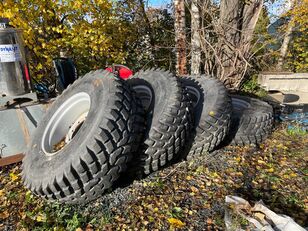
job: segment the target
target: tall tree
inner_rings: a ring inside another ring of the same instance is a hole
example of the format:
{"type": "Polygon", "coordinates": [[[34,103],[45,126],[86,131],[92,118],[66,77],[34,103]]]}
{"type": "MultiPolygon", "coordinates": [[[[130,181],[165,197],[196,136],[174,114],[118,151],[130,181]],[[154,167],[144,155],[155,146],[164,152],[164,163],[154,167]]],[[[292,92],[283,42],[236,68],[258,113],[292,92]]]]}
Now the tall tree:
{"type": "Polygon", "coordinates": [[[186,35],[185,14],[185,0],[174,0],[174,5],[175,23],[174,28],[175,26],[175,31],[176,51],[176,72],[178,76],[182,76],[187,74],[187,66],[186,68],[187,63],[187,59],[186,54],[187,56],[186,47],[186,35]]]}
{"type": "Polygon", "coordinates": [[[220,18],[219,22],[220,30],[218,39],[220,44],[219,56],[221,65],[218,71],[218,77],[225,83],[228,88],[234,89],[238,89],[242,82],[249,64],[251,42],[256,24],[263,6],[263,0],[252,0],[248,1],[236,0],[221,0],[220,5],[220,18]]]}
{"type": "Polygon", "coordinates": [[[129,16],[127,22],[131,30],[131,39],[126,42],[125,51],[127,51],[128,55],[125,60],[127,65],[135,71],[152,67],[158,67],[174,71],[175,69],[175,54],[174,49],[175,45],[174,32],[174,22],[173,13],[166,9],[157,8],[151,7],[146,5],[143,0],[122,0],[125,4],[130,3],[129,7],[124,6],[124,9],[121,5],[118,9],[127,10],[123,12],[121,17],[125,17],[129,16]]]}
{"type": "Polygon", "coordinates": [[[197,0],[192,0],[191,5],[191,74],[194,75],[200,75],[201,55],[201,41],[200,18],[199,1],[197,0]]]}
{"type": "MultiPolygon", "coordinates": [[[[287,27],[283,40],[280,50],[280,55],[278,60],[277,67],[278,70],[282,70],[283,69],[283,65],[288,52],[288,48],[291,40],[292,38],[292,34],[294,26],[293,16],[292,16],[290,21],[287,26],[287,27]]],[[[295,0],[290,0],[291,4],[291,9],[294,9],[296,2],[295,0]]]]}

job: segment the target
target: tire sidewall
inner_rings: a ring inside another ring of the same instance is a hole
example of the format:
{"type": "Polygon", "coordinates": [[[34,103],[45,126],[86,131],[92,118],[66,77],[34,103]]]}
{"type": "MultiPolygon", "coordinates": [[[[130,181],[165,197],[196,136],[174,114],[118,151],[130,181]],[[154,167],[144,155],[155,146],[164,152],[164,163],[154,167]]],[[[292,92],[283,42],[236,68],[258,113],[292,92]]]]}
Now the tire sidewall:
{"type": "Polygon", "coordinates": [[[114,80],[112,74],[107,74],[107,76],[98,77],[88,76],[83,79],[66,90],[64,94],[60,95],[55,102],[51,105],[46,114],[38,126],[37,130],[33,137],[26,155],[27,163],[31,165],[30,169],[34,170],[27,173],[28,177],[35,180],[49,179],[51,175],[61,171],[64,169],[69,168],[72,163],[86,152],[86,145],[90,139],[93,139],[92,135],[97,128],[101,121],[108,118],[104,118],[105,114],[104,112],[109,110],[110,100],[113,100],[110,96],[114,90],[114,80]],[[60,106],[71,97],[80,92],[84,92],[88,94],[91,100],[90,108],[87,117],[79,131],[72,140],[55,155],[49,156],[45,154],[42,148],[42,138],[48,123],[60,106]]]}

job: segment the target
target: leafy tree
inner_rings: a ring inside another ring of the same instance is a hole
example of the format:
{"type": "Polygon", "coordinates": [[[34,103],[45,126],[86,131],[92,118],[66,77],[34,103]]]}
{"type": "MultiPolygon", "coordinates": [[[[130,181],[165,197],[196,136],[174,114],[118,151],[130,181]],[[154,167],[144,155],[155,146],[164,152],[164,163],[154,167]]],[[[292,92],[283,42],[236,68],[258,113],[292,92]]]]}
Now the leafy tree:
{"type": "Polygon", "coordinates": [[[308,31],[308,0],[301,0],[303,1],[298,1],[294,8],[290,10],[287,14],[291,19],[290,23],[293,27],[293,39],[291,40],[288,54],[286,62],[289,69],[296,72],[308,72],[308,35],[307,37],[308,31]]]}
{"type": "Polygon", "coordinates": [[[116,4],[108,0],[67,0],[63,1],[45,0],[25,0],[21,1],[5,0],[0,3],[0,17],[6,17],[11,20],[11,24],[15,27],[24,29],[24,35],[26,47],[30,53],[28,54],[31,72],[36,78],[49,77],[52,69],[52,58],[59,56],[60,49],[66,51],[74,59],[81,74],[82,74],[94,68],[103,67],[109,63],[124,63],[128,53],[124,48],[130,34],[126,21],[118,17],[118,13],[115,9],[116,4]]]}
{"type": "Polygon", "coordinates": [[[175,60],[174,48],[175,44],[174,37],[174,26],[173,28],[174,20],[172,14],[166,9],[160,9],[148,7],[145,5],[143,1],[130,1],[130,9],[134,9],[134,11],[126,12],[125,16],[130,26],[130,29],[132,33],[132,40],[127,44],[126,49],[129,54],[126,58],[126,62],[128,66],[136,70],[143,68],[156,67],[164,68],[170,70],[174,70],[175,60]]]}

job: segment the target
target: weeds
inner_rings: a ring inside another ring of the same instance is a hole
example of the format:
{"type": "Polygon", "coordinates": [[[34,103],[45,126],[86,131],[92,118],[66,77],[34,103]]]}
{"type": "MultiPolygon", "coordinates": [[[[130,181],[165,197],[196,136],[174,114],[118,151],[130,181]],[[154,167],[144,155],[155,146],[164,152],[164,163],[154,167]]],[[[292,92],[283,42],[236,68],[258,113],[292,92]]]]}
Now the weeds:
{"type": "Polygon", "coordinates": [[[257,75],[253,75],[251,78],[244,82],[241,88],[242,91],[247,93],[255,95],[261,98],[264,98],[267,94],[267,92],[259,86],[258,81],[258,77],[257,75]]]}

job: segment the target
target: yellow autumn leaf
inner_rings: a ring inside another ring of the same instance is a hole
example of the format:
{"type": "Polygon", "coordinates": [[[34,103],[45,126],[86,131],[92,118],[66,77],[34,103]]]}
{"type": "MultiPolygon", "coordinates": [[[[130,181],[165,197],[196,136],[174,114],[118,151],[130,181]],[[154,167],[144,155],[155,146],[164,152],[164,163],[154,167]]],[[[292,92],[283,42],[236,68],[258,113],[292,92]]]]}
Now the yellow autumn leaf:
{"type": "Polygon", "coordinates": [[[14,173],[10,173],[9,175],[10,175],[12,181],[16,181],[18,179],[18,175],[14,173]]]}
{"type": "Polygon", "coordinates": [[[290,172],[290,177],[296,177],[298,175],[296,173],[292,172],[291,174],[290,172]]]}
{"type": "Polygon", "coordinates": [[[185,226],[185,222],[184,224],[181,220],[174,218],[169,218],[168,221],[170,224],[172,226],[176,228],[181,228],[185,226]]]}
{"type": "Polygon", "coordinates": [[[291,177],[287,174],[285,174],[284,173],[283,178],[287,179],[291,177]]]}
{"type": "Polygon", "coordinates": [[[36,218],[36,221],[41,222],[43,220],[41,216],[39,214],[36,218]]]}
{"type": "Polygon", "coordinates": [[[47,221],[46,220],[46,218],[44,214],[38,214],[36,217],[36,221],[41,222],[47,221]]]}
{"type": "Polygon", "coordinates": [[[191,189],[192,192],[197,193],[199,191],[196,187],[192,186],[191,189]]]}
{"type": "Polygon", "coordinates": [[[272,185],[271,188],[271,189],[275,189],[274,190],[278,188],[276,185],[272,185]]]}
{"type": "Polygon", "coordinates": [[[57,28],[56,27],[56,32],[59,33],[63,33],[63,29],[57,28]]]}
{"type": "Polygon", "coordinates": [[[43,67],[41,63],[40,62],[37,66],[37,70],[41,70],[43,67]]]}
{"type": "Polygon", "coordinates": [[[212,177],[216,177],[214,178],[219,177],[221,177],[216,173],[218,172],[214,172],[212,175],[212,177]]]}
{"type": "Polygon", "coordinates": [[[5,16],[3,17],[11,18],[15,15],[10,11],[8,11],[3,14],[5,16]]]}
{"type": "Polygon", "coordinates": [[[215,114],[215,112],[214,111],[210,111],[209,114],[210,116],[214,116],[215,114]]]}
{"type": "Polygon", "coordinates": [[[265,161],[258,159],[257,163],[258,161],[258,164],[266,164],[265,161]]]}
{"type": "Polygon", "coordinates": [[[243,176],[243,173],[241,172],[236,172],[236,175],[239,176],[243,176]]]}

